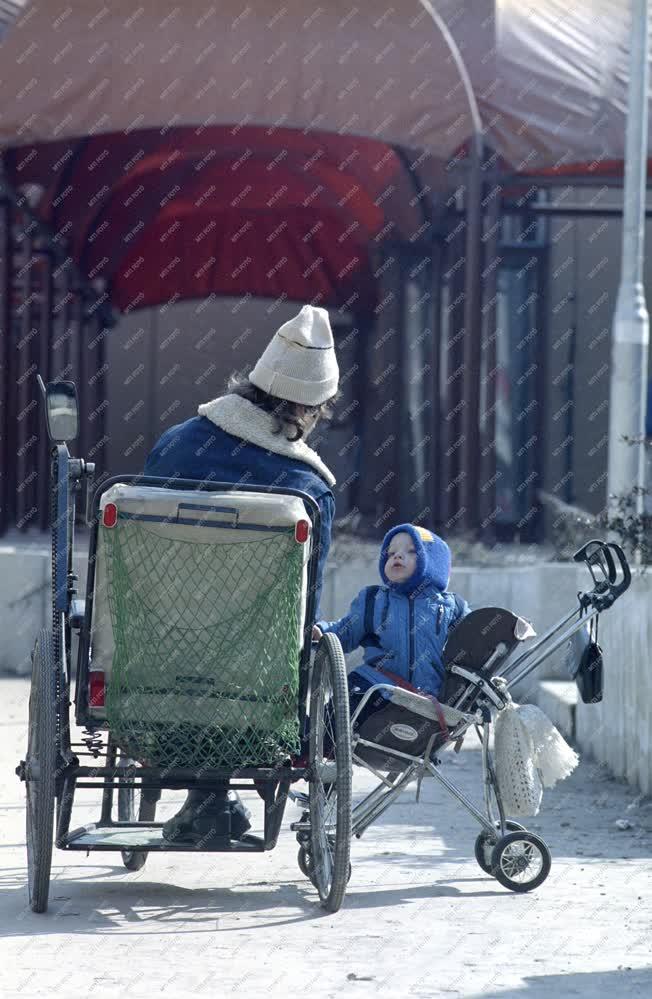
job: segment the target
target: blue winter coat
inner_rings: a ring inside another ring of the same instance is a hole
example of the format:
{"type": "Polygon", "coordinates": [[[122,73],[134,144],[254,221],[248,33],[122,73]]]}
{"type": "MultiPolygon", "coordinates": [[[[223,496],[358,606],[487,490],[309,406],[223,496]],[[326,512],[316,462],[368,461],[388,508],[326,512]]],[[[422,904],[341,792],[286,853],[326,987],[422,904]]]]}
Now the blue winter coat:
{"type": "Polygon", "coordinates": [[[390,671],[430,694],[437,695],[444,679],[443,650],[449,630],[470,611],[469,605],[462,599],[449,592],[440,590],[433,584],[420,588],[416,595],[398,593],[386,587],[378,587],[373,606],[373,639],[365,635],[365,606],[368,587],[359,592],[346,615],[334,622],[319,621],[318,625],[323,632],[334,632],[339,637],[345,654],[364,645],[364,662],[390,671]]]}
{"type": "Polygon", "coordinates": [[[334,496],[326,481],[305,462],[272,452],[227,433],[204,416],[197,416],[167,430],[156,443],[147,458],[144,471],[146,475],[169,478],[173,476],[201,480],[210,476],[213,480],[231,483],[243,482],[249,485],[278,485],[303,491],[317,501],[321,516],[315,609],[318,614],[325,565],[330,545],[331,529],[335,506],[334,496]]]}

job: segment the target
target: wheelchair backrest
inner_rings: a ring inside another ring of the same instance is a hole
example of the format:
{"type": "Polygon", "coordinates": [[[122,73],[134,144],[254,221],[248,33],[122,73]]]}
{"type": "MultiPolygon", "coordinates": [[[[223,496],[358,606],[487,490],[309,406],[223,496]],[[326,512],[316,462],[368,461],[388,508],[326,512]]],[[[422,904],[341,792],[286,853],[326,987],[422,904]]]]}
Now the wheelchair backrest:
{"type": "Polygon", "coordinates": [[[307,570],[311,539],[302,544],[297,525],[309,519],[299,497],[265,493],[192,491],[116,484],[103,495],[100,503],[89,670],[104,673],[105,703],[91,708],[93,718],[106,718],[115,739],[136,758],[162,765],[242,766],[268,763],[297,742],[299,662],[307,600],[307,570]]]}

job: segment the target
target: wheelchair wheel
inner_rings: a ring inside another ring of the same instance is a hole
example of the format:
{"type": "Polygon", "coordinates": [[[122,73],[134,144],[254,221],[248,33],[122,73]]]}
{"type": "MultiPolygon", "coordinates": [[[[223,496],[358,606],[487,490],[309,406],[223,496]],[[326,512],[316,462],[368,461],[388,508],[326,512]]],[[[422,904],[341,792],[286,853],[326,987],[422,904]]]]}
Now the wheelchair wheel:
{"type": "MultiPolygon", "coordinates": [[[[492,840],[490,835],[483,829],[475,840],[475,859],[485,873],[492,875],[492,869],[491,858],[493,850],[497,842],[498,836],[492,840]]],[[[506,820],[505,827],[508,832],[525,831],[525,827],[512,820],[506,820]]],[[[495,823],[498,830],[499,828],[499,823],[495,823]]]]}
{"type": "Polygon", "coordinates": [[[513,831],[499,839],[492,852],[492,874],[502,885],[512,891],[519,893],[530,891],[540,886],[548,876],[551,866],[551,857],[548,847],[540,837],[526,831],[513,831]]]}
{"type": "MultiPolygon", "coordinates": [[[[119,780],[118,785],[118,820],[123,821],[134,821],[151,822],[155,820],[157,797],[156,792],[152,793],[151,789],[144,790],[139,792],[135,788],[120,786],[123,782],[119,780]]],[[[146,851],[132,850],[122,850],[121,855],[125,869],[136,872],[145,865],[148,855],[146,851]]],[[[118,766],[125,767],[133,765],[134,761],[123,755],[121,750],[118,766]]]]}
{"type": "Polygon", "coordinates": [[[32,911],[40,913],[47,911],[48,902],[52,853],[56,784],[57,738],[56,707],[57,692],[55,655],[52,633],[42,629],[34,649],[32,659],[32,675],[29,702],[28,743],[25,771],[26,785],[26,827],[29,901],[32,911]]]}
{"type": "Polygon", "coordinates": [[[318,890],[322,906],[331,912],[337,911],[343,902],[350,870],[352,786],[351,732],[346,667],[341,645],[336,636],[327,633],[322,637],[317,648],[312,672],[310,706],[310,776],[309,791],[311,872],[309,876],[318,890]]]}

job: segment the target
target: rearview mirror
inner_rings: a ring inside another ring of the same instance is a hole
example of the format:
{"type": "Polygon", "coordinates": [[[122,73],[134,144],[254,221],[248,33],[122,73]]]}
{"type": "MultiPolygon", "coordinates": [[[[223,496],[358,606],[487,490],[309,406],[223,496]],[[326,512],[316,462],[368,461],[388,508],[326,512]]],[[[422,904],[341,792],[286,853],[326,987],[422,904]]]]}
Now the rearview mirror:
{"type": "Polygon", "coordinates": [[[77,395],[75,384],[69,381],[49,382],[45,388],[46,415],[48,434],[52,443],[68,443],[78,436],[79,428],[77,395]]]}

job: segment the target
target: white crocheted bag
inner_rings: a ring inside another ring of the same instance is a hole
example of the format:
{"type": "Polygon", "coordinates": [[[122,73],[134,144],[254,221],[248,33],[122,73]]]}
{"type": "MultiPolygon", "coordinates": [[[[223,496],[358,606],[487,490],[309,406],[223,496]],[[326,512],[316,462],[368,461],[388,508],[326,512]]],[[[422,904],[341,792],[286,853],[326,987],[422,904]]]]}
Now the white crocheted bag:
{"type": "Polygon", "coordinates": [[[513,816],[533,816],[538,814],[542,799],[544,786],[551,787],[559,780],[569,775],[577,765],[579,758],[543,712],[534,705],[517,705],[511,702],[498,714],[494,729],[494,759],[497,782],[506,814],[513,816]]]}
{"type": "Polygon", "coordinates": [[[510,703],[498,714],[494,729],[494,759],[497,782],[506,814],[512,816],[532,816],[538,814],[543,792],[542,785],[534,763],[534,751],[533,742],[524,723],[521,719],[515,703],[510,703]]]}

